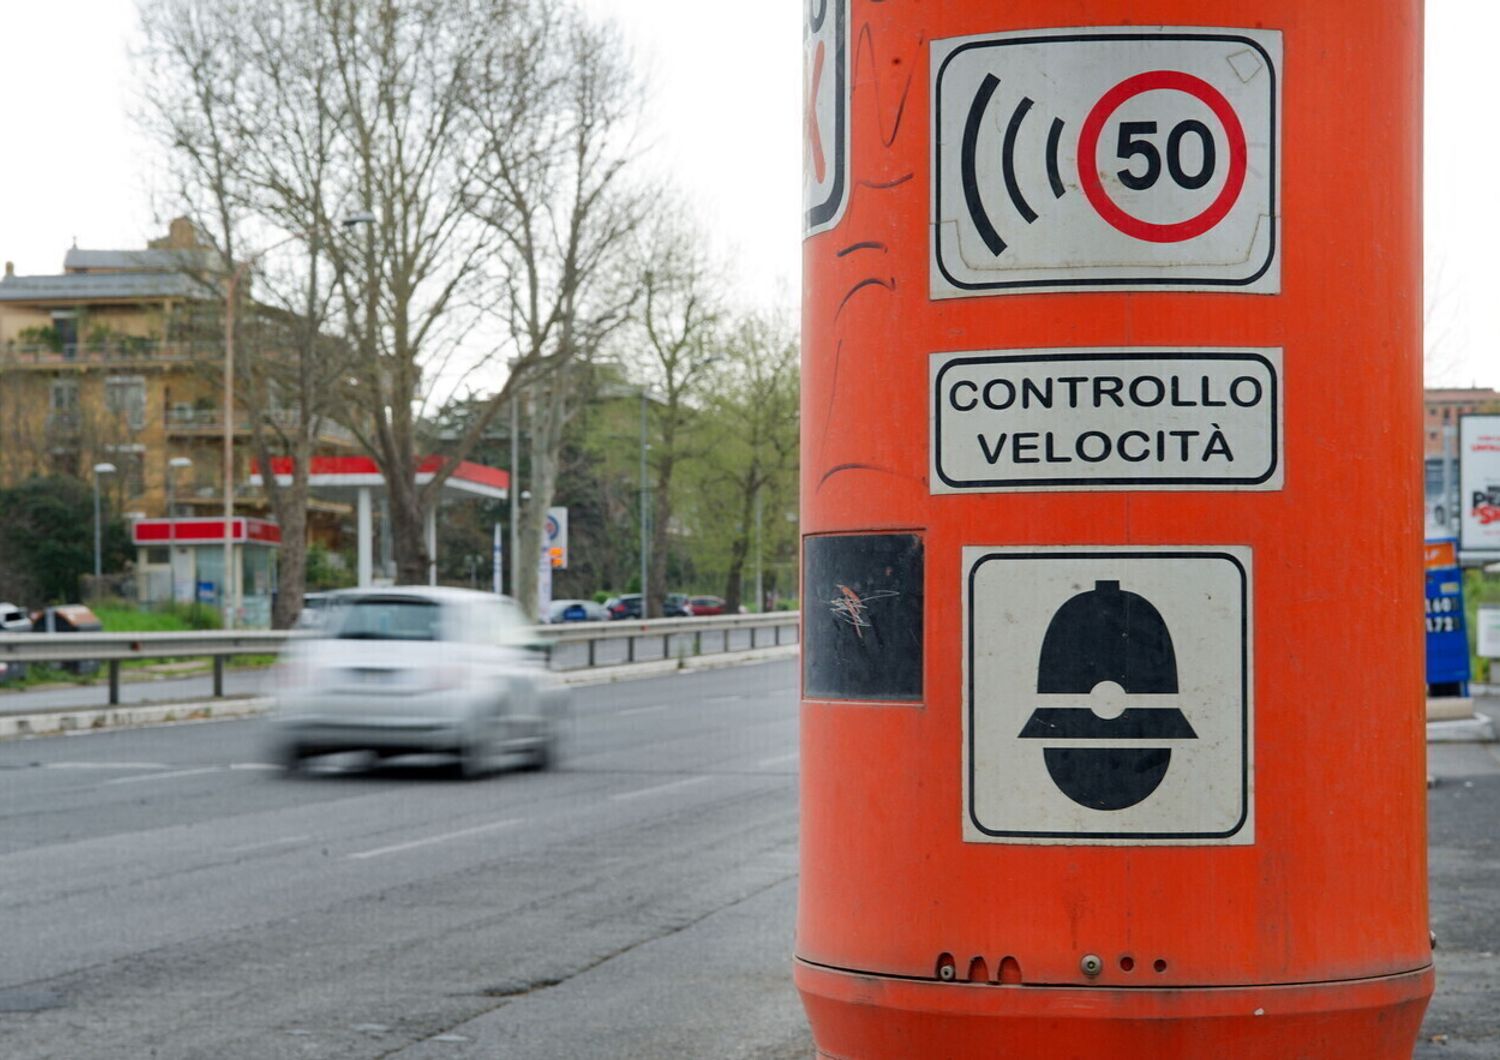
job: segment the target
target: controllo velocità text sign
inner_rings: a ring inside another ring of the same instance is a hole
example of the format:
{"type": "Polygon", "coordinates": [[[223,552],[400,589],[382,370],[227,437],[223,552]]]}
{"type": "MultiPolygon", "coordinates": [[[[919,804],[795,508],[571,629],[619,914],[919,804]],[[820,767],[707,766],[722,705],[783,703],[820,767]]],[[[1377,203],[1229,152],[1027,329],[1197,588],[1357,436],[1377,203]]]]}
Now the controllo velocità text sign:
{"type": "Polygon", "coordinates": [[[1283,481],[1281,351],[1274,349],[1133,349],[1123,350],[1056,349],[932,355],[931,362],[931,488],[934,493],[1072,488],[1280,490],[1283,481]]]}

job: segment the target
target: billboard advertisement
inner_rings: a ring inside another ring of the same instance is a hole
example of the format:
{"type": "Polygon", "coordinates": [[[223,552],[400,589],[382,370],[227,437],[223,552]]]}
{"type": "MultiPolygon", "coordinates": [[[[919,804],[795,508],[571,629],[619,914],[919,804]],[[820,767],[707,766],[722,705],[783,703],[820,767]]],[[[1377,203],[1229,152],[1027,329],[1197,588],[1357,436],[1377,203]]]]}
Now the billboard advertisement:
{"type": "Polygon", "coordinates": [[[1460,482],[1460,549],[1466,553],[1492,553],[1500,556],[1500,414],[1462,415],[1459,426],[1460,482]]]}

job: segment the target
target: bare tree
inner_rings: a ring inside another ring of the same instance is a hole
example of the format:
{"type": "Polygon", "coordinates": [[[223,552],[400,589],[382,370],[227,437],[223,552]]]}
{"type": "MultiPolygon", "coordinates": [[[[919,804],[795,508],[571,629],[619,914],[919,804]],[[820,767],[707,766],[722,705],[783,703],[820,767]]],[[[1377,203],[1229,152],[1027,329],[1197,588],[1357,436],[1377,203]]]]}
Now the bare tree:
{"type": "Polygon", "coordinates": [[[670,534],[673,511],[674,473],[681,462],[696,455],[689,436],[698,412],[693,402],[707,376],[723,357],[716,340],[721,313],[716,294],[724,286],[706,259],[701,235],[672,214],[662,214],[640,247],[637,262],[642,293],[637,323],[642,342],[639,358],[643,372],[655,392],[651,460],[653,467],[649,586],[643,588],[643,617],[661,616],[667,589],[670,534]]]}
{"type": "Polygon", "coordinates": [[[430,559],[423,531],[447,477],[473,449],[518,386],[533,388],[535,482],[525,536],[529,549],[540,546],[541,520],[554,486],[560,429],[576,404],[568,368],[618,326],[632,297],[618,281],[615,259],[639,212],[618,178],[630,159],[630,129],[640,102],[618,36],[587,21],[567,0],[244,0],[229,6],[202,0],[143,0],[152,78],[153,114],[191,179],[182,182],[232,262],[247,230],[290,234],[300,241],[299,299],[284,306],[319,326],[308,332],[303,349],[317,351],[329,319],[338,319],[350,356],[337,372],[337,413],[376,460],[387,483],[398,575],[407,583],[427,580],[430,559]],[[503,359],[511,364],[505,387],[489,388],[464,433],[443,443],[426,429],[426,415],[472,378],[495,378],[503,359]],[[426,485],[415,481],[423,457],[440,456],[426,485]]]}
{"type": "MultiPolygon", "coordinates": [[[[321,43],[333,66],[348,201],[360,222],[329,243],[346,311],[344,324],[356,358],[347,389],[349,421],[381,468],[389,493],[392,535],[399,579],[409,584],[428,581],[430,560],[424,530],[454,460],[444,464],[425,488],[415,481],[426,445],[421,414],[446,363],[470,336],[479,267],[490,250],[490,235],[467,210],[477,192],[476,161],[480,144],[469,106],[475,77],[514,34],[516,5],[504,0],[440,0],[414,5],[387,0],[301,0],[321,7],[321,43]]],[[[322,221],[328,232],[339,233],[341,219],[328,214],[322,221]]]]}
{"type": "MultiPolygon", "coordinates": [[[[219,276],[201,276],[200,257],[185,257],[185,267],[235,301],[237,404],[246,410],[254,454],[283,537],[273,624],[284,629],[300,614],[306,578],[308,467],[318,438],[333,409],[346,368],[342,345],[327,332],[338,285],[329,282],[324,252],[328,242],[326,220],[341,189],[329,178],[340,157],[334,68],[318,44],[319,8],[251,1],[243,6],[206,5],[185,0],[154,0],[141,8],[146,40],[148,125],[172,150],[179,202],[207,221],[223,257],[219,276]],[[297,245],[283,270],[263,272],[262,302],[243,305],[258,258],[244,246],[246,230],[261,232],[261,252],[278,240],[297,245]],[[288,457],[292,472],[284,485],[273,471],[273,457],[288,457]]],[[[200,321],[222,334],[223,318],[209,312],[200,321]]]]}
{"type": "Polygon", "coordinates": [[[510,381],[479,415],[479,431],[499,412],[513,390],[522,387],[529,420],[530,502],[521,514],[519,556],[514,558],[518,601],[531,614],[537,611],[536,566],[523,558],[539,556],[546,512],[555,494],[564,428],[580,405],[583,361],[594,356],[626,319],[637,294],[628,267],[629,240],[640,222],[646,197],[625,179],[635,152],[635,127],[642,96],[617,31],[590,22],[571,6],[538,1],[527,6],[528,32],[516,38],[517,51],[494,57],[476,84],[472,110],[484,136],[482,191],[473,211],[498,241],[490,272],[500,291],[504,323],[515,344],[510,381]]]}

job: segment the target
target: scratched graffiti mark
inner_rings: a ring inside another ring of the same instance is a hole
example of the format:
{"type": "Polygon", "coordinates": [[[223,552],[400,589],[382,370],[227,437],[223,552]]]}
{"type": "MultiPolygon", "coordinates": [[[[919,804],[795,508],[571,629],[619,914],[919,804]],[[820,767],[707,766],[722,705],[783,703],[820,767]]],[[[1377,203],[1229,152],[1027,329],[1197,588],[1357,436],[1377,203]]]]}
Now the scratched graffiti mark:
{"type": "Polygon", "coordinates": [[[888,278],[868,277],[854,284],[844,296],[834,314],[835,322],[840,317],[844,309],[855,295],[862,290],[872,287],[880,287],[894,293],[896,286],[896,280],[893,276],[888,278]]]}
{"type": "Polygon", "coordinates": [[[864,628],[873,628],[867,613],[869,603],[876,600],[898,597],[900,593],[894,590],[874,590],[862,596],[854,590],[844,584],[835,584],[839,594],[828,602],[830,610],[835,618],[855,628],[857,634],[862,640],[864,628]]]}
{"type": "Polygon", "coordinates": [[[887,253],[889,249],[886,243],[872,240],[868,240],[853,243],[838,250],[835,255],[841,258],[857,251],[866,250],[877,250],[882,253],[887,253]]]}
{"type": "Polygon", "coordinates": [[[877,181],[865,179],[861,179],[857,182],[862,186],[874,190],[888,190],[901,185],[912,179],[915,174],[908,172],[898,177],[884,181],[877,181]]]}
{"type": "MultiPolygon", "coordinates": [[[[880,80],[878,76],[870,79],[874,94],[874,101],[879,135],[885,147],[890,149],[899,133],[912,86],[915,64],[910,64],[895,107],[894,116],[888,131],[880,100],[880,80]]],[[[868,52],[868,60],[878,71],[879,65],[875,51],[874,34],[870,24],[866,21],[859,29],[855,50],[853,66],[853,82],[856,92],[862,87],[859,78],[863,57],[868,52]]],[[[916,42],[918,51],[926,41],[920,36],[916,42]]]]}

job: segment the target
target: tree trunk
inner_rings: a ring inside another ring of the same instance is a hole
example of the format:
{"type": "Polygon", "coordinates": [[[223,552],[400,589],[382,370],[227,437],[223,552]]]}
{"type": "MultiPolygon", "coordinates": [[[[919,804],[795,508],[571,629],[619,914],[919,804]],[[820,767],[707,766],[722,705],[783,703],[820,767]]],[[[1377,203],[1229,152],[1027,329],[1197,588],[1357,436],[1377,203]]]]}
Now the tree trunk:
{"type": "Polygon", "coordinates": [[[390,499],[391,534],[398,584],[412,586],[427,584],[429,559],[426,546],[425,521],[420,492],[409,477],[405,482],[406,489],[402,489],[394,474],[387,472],[386,476],[390,499]]]}
{"type": "MultiPolygon", "coordinates": [[[[308,463],[310,448],[305,436],[300,437],[295,456],[292,482],[285,490],[270,486],[282,539],[278,558],[277,595],[272,617],[272,628],[277,629],[290,629],[302,611],[306,584],[307,542],[308,463]]],[[[272,477],[271,468],[265,465],[262,472],[269,484],[272,477]]]]}
{"type": "Polygon", "coordinates": [[[516,600],[524,613],[540,622],[538,573],[547,511],[554,499],[560,464],[561,435],[566,416],[567,390],[559,374],[532,388],[530,407],[530,499],[523,504],[520,512],[518,554],[514,559],[517,591],[516,600]]]}
{"type": "Polygon", "coordinates": [[[725,613],[736,614],[741,606],[743,591],[743,574],[751,541],[753,510],[758,488],[745,491],[742,498],[742,509],[738,532],[731,544],[731,556],[725,591],[725,613]]]}
{"type": "Polygon", "coordinates": [[[643,610],[643,617],[659,617],[664,615],[664,601],[668,591],[669,525],[672,510],[670,489],[674,463],[669,441],[662,445],[665,451],[658,468],[652,504],[652,522],[650,538],[650,558],[648,570],[649,591],[643,601],[643,607],[650,605],[648,610],[643,610]]]}

